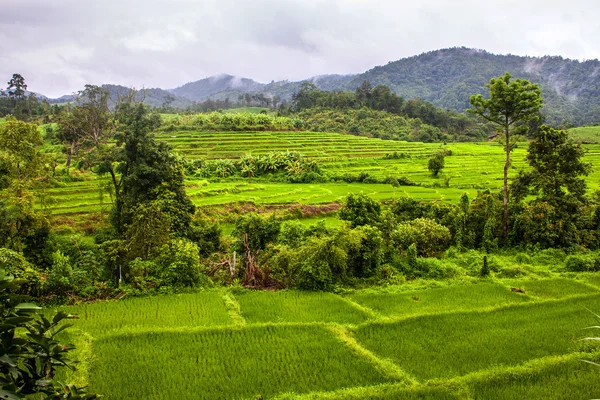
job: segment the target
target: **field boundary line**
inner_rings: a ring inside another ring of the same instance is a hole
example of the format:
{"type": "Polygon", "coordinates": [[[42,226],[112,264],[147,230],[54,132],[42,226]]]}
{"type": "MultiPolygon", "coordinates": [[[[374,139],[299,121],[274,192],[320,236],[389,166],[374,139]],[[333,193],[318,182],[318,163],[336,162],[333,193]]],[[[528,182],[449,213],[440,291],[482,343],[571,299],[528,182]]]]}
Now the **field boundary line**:
{"type": "Polygon", "coordinates": [[[338,295],[338,297],[351,306],[356,309],[368,315],[370,318],[375,319],[381,319],[381,315],[370,308],[362,305],[347,297],[338,295]]]}
{"type": "Polygon", "coordinates": [[[241,307],[239,303],[235,297],[230,289],[226,289],[223,293],[223,299],[228,312],[234,324],[234,325],[243,326],[247,325],[247,323],[241,312],[241,307]]]}
{"type": "Polygon", "coordinates": [[[358,324],[358,328],[372,324],[378,324],[382,325],[387,324],[394,324],[408,321],[420,318],[424,318],[438,316],[443,316],[465,314],[473,315],[474,314],[484,314],[506,310],[531,307],[542,304],[563,303],[573,300],[585,299],[589,298],[600,297],[600,293],[592,293],[590,294],[585,294],[568,296],[560,299],[554,299],[536,300],[536,298],[530,297],[532,300],[528,302],[521,303],[505,304],[498,306],[484,307],[473,310],[452,310],[434,313],[435,312],[413,315],[401,316],[397,317],[391,316],[385,316],[376,321],[368,321],[358,324]]]}
{"type": "Polygon", "coordinates": [[[87,387],[89,384],[89,372],[90,362],[96,357],[92,350],[92,346],[94,339],[89,333],[81,330],[77,330],[75,342],[75,352],[77,361],[76,370],[69,373],[72,377],[73,384],[79,387],[87,387]]]}
{"type": "MultiPolygon", "coordinates": [[[[437,386],[443,387],[449,390],[455,390],[455,393],[461,393],[465,389],[461,386],[451,387],[445,382],[441,384],[430,385],[418,384],[410,386],[400,383],[386,383],[374,385],[349,387],[330,391],[318,391],[301,394],[295,393],[281,393],[272,398],[275,400],[341,400],[353,399],[360,400],[371,398],[372,396],[382,394],[388,396],[396,391],[400,393],[408,393],[437,386]]],[[[470,400],[472,397],[465,397],[464,400],[470,400]]],[[[454,382],[450,385],[456,385],[454,382]]]]}
{"type": "Polygon", "coordinates": [[[473,372],[465,375],[444,380],[439,380],[435,379],[427,382],[431,383],[454,382],[469,385],[475,383],[487,382],[508,377],[519,377],[534,374],[542,374],[548,369],[565,364],[569,362],[588,358],[600,356],[600,350],[592,352],[578,352],[548,356],[532,359],[521,364],[513,366],[498,366],[473,372]]]}
{"type": "Polygon", "coordinates": [[[377,370],[385,376],[399,382],[401,382],[407,385],[414,385],[418,383],[417,380],[389,359],[384,359],[377,356],[376,354],[365,348],[354,338],[346,327],[338,324],[326,324],[327,329],[348,348],[356,354],[371,363],[375,368],[377,370]]]}

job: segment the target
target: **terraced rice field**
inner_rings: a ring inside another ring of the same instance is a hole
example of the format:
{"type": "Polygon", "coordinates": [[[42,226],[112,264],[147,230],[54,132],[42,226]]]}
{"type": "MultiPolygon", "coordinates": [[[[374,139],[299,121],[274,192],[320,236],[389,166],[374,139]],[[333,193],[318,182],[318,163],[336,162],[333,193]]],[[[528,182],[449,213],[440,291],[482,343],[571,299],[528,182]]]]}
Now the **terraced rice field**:
{"type": "MultiPolygon", "coordinates": [[[[363,192],[381,200],[409,196],[422,200],[433,200],[456,201],[464,191],[475,197],[478,190],[486,189],[499,190],[502,186],[503,149],[496,143],[452,143],[445,146],[453,154],[446,158],[446,166],[438,178],[433,178],[427,170],[427,162],[431,153],[439,149],[441,144],[399,142],[332,133],[310,132],[232,132],[210,133],[181,131],[157,135],[158,139],[166,141],[173,146],[174,150],[189,158],[218,159],[235,159],[247,153],[262,154],[277,150],[286,151],[298,151],[302,154],[318,161],[322,170],[331,175],[358,174],[365,172],[377,178],[392,177],[405,177],[422,186],[407,186],[396,188],[386,184],[339,183],[305,184],[274,183],[256,179],[232,178],[219,182],[210,182],[204,179],[190,178],[187,183],[189,195],[197,205],[202,206],[242,202],[251,202],[257,204],[286,204],[290,203],[315,204],[340,201],[349,193],[363,192]],[[398,159],[385,159],[385,155],[395,153],[403,155],[398,159]]],[[[47,190],[44,194],[53,200],[48,210],[55,215],[96,212],[103,212],[110,208],[111,197],[102,189],[108,181],[89,176],[89,180],[66,184],[62,187],[47,190]]],[[[523,143],[513,153],[510,175],[515,176],[518,170],[526,167],[525,157],[527,144],[523,143]]],[[[585,145],[588,152],[585,159],[595,165],[600,165],[600,144],[585,145]]],[[[591,191],[600,188],[600,168],[595,168],[587,180],[591,191]]]]}
{"type": "Polygon", "coordinates": [[[441,288],[414,290],[406,286],[358,291],[342,296],[329,293],[269,292],[223,289],[195,293],[81,305],[67,309],[82,316],[69,336],[79,348],[79,357],[84,362],[71,378],[110,399],[136,398],[153,399],[249,399],[259,398],[368,399],[474,399],[539,399],[556,398],[567,399],[598,398],[600,387],[597,383],[599,369],[579,359],[600,361],[600,349],[592,343],[578,340],[590,333],[582,328],[595,324],[595,318],[590,311],[600,308],[600,289],[591,281],[574,281],[563,277],[536,281],[488,281],[458,284],[441,288]],[[511,292],[510,287],[517,284],[527,289],[525,294],[511,292]]]}

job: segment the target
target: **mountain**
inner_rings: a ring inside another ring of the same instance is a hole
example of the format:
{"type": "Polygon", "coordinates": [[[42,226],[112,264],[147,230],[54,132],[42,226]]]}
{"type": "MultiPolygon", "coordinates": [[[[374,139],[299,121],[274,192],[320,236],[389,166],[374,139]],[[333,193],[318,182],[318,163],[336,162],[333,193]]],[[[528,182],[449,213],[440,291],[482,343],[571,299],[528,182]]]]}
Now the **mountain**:
{"type": "MultiPolygon", "coordinates": [[[[144,101],[151,106],[159,106],[171,100],[171,107],[184,108],[196,102],[212,99],[237,101],[241,94],[250,93],[263,94],[269,97],[279,96],[283,100],[290,100],[304,82],[313,82],[319,89],[328,91],[354,90],[367,80],[374,86],[380,84],[388,85],[393,91],[407,99],[420,98],[442,108],[463,111],[468,108],[470,96],[478,93],[487,94],[486,86],[491,78],[502,75],[508,71],[515,77],[527,79],[541,85],[545,103],[544,112],[549,123],[556,124],[566,122],[578,125],[600,121],[600,60],[581,61],[566,59],[559,56],[535,57],[493,54],[483,50],[461,47],[433,51],[391,62],[385,65],[375,67],[363,73],[354,75],[322,75],[298,82],[281,81],[264,84],[250,79],[224,74],[198,80],[173,89],[145,89],[144,101]]],[[[113,85],[103,85],[111,93],[111,102],[128,93],[129,88],[113,85]]],[[[62,101],[68,101],[71,97],[63,96],[62,101]]],[[[136,98],[142,99],[139,93],[136,98]]]]}
{"type": "Polygon", "coordinates": [[[582,62],[555,56],[529,57],[510,55],[497,55],[485,51],[461,47],[434,51],[388,63],[384,66],[379,66],[356,76],[338,89],[353,90],[366,80],[370,81],[373,85],[382,84],[389,86],[393,91],[407,99],[418,97],[440,107],[462,111],[469,107],[469,96],[478,93],[488,93],[485,85],[493,77],[502,75],[508,71],[515,77],[527,79],[541,86],[545,102],[544,112],[551,123],[559,124],[564,121],[577,124],[581,124],[600,121],[600,60],[591,60],[582,62]]]}
{"type": "Polygon", "coordinates": [[[261,90],[265,85],[246,78],[241,78],[225,74],[214,76],[189,83],[169,91],[176,96],[184,98],[191,101],[203,101],[212,98],[219,98],[223,99],[227,97],[232,100],[242,93],[257,92],[261,90]]]}
{"type": "MultiPolygon", "coordinates": [[[[159,107],[167,103],[176,108],[185,108],[191,105],[192,102],[184,98],[179,98],[173,95],[168,91],[157,88],[153,88],[149,89],[145,89],[137,90],[134,97],[136,101],[142,101],[152,107],[159,107]]],[[[119,98],[128,97],[133,89],[120,85],[106,84],[101,86],[109,95],[109,107],[113,108],[119,98]]],[[[77,97],[76,93],[71,95],[66,95],[53,99],[48,99],[49,104],[54,104],[67,103],[77,101],[77,97]]]]}

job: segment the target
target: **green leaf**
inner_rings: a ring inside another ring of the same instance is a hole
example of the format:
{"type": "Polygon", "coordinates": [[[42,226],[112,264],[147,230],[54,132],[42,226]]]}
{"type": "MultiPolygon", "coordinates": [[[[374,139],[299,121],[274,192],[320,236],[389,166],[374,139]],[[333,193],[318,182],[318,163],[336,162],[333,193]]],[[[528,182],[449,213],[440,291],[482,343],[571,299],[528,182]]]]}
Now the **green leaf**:
{"type": "Polygon", "coordinates": [[[16,306],[15,305],[15,309],[20,310],[40,310],[43,308],[36,305],[37,304],[29,303],[22,303],[16,306]]]}
{"type": "Polygon", "coordinates": [[[14,393],[3,390],[0,390],[0,398],[10,400],[21,400],[21,398],[15,394],[14,393]]]}

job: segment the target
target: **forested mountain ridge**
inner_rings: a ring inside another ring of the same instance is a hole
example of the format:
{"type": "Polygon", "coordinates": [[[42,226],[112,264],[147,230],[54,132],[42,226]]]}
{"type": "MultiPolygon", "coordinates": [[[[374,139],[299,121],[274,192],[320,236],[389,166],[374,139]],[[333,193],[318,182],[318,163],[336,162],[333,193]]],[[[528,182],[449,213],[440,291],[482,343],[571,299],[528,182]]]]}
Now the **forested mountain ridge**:
{"type": "Polygon", "coordinates": [[[539,84],[542,88],[546,105],[544,111],[550,122],[555,123],[567,122],[577,124],[596,122],[600,119],[600,61],[596,60],[581,61],[566,59],[559,56],[529,57],[510,55],[498,55],[483,51],[463,47],[433,51],[389,63],[384,66],[378,66],[345,83],[341,89],[353,90],[366,80],[370,81],[373,85],[382,84],[389,86],[394,92],[408,99],[420,98],[440,107],[461,111],[469,107],[469,97],[473,94],[486,92],[485,85],[493,77],[501,75],[508,70],[514,77],[524,78],[539,84]]]}
{"type": "MultiPolygon", "coordinates": [[[[166,104],[179,109],[188,107],[195,102],[218,100],[240,101],[246,94],[260,95],[270,99],[277,98],[277,103],[288,100],[299,91],[302,82],[312,82],[318,89],[327,91],[356,90],[366,79],[374,86],[382,84],[406,99],[420,98],[442,108],[462,111],[469,107],[469,97],[474,94],[487,92],[485,86],[491,78],[509,72],[516,78],[523,78],[539,84],[542,88],[545,101],[544,113],[549,123],[581,125],[600,121],[600,60],[581,61],[566,59],[559,56],[536,57],[492,54],[486,51],[460,47],[433,51],[391,62],[356,75],[323,75],[296,82],[280,81],[263,84],[250,79],[224,74],[202,79],[170,90],[154,89],[145,90],[145,103],[156,107],[166,104]]],[[[112,101],[127,91],[125,87],[113,85],[103,85],[110,92],[112,101]]]]}

